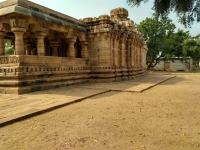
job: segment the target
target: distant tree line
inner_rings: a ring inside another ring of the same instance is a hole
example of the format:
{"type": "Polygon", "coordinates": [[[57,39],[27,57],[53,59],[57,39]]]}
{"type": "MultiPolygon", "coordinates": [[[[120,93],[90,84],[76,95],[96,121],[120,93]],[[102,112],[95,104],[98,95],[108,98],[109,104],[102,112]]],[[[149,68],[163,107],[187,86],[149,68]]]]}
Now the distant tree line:
{"type": "Polygon", "coordinates": [[[199,62],[200,56],[200,33],[196,36],[191,36],[189,32],[190,31],[184,31],[179,29],[175,32],[176,27],[168,17],[160,17],[160,15],[155,13],[156,14],[153,14],[151,18],[147,18],[141,22],[137,25],[136,26],[137,30],[139,30],[144,35],[144,39],[146,40],[148,48],[149,49],[147,55],[147,63],[148,69],[153,68],[159,61],[162,56],[165,60],[169,60],[174,58],[175,57],[181,57],[186,60],[187,57],[191,57],[194,61],[195,62],[199,62]]]}

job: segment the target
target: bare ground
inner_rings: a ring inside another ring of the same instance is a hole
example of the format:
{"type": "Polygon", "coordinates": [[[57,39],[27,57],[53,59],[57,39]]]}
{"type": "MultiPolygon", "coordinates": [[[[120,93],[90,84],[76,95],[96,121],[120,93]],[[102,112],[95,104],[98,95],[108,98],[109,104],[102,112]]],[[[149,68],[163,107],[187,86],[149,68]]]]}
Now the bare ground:
{"type": "Polygon", "coordinates": [[[142,149],[151,150],[157,149],[162,150],[200,150],[200,74],[180,74],[173,78],[153,88],[142,93],[116,92],[111,92],[90,98],[82,102],[71,105],[19,122],[13,124],[2,128],[0,128],[0,149],[3,150],[64,150],[66,149],[73,150],[138,150],[142,149]]]}

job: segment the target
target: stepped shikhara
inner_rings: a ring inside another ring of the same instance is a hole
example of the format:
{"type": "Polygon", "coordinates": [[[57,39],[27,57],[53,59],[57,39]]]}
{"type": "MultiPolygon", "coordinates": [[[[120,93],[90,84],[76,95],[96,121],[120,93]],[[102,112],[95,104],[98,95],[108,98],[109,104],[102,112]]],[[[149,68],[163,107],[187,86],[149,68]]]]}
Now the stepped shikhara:
{"type": "Polygon", "coordinates": [[[147,47],[141,33],[136,30],[134,26],[134,22],[128,18],[128,11],[123,8],[112,9],[110,15],[102,15],[97,18],[85,18],[82,20],[78,20],[50,9],[26,0],[8,0],[0,3],[0,92],[8,94],[20,94],[57,87],[88,82],[106,82],[132,79],[136,76],[145,74],[146,70],[146,59],[147,47]],[[10,40],[14,47],[15,55],[5,56],[4,50],[4,39],[10,40]]]}

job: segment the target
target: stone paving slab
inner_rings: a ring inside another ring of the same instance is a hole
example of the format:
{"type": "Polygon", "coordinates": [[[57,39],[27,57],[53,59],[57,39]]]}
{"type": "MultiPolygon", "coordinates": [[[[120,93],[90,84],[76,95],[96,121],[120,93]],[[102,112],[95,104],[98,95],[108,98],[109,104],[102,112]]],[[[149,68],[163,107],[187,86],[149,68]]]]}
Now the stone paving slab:
{"type": "Polygon", "coordinates": [[[94,90],[88,89],[90,90],[81,88],[83,87],[73,86],[51,90],[43,91],[32,93],[21,95],[10,95],[0,94],[0,126],[7,125],[5,124],[11,123],[17,120],[25,118],[29,116],[47,111],[77,102],[89,97],[106,92],[108,92],[108,90],[102,89],[92,89],[94,90]]]}
{"type": "Polygon", "coordinates": [[[118,82],[104,83],[93,83],[64,87],[56,89],[49,90],[36,92],[22,95],[0,94],[0,127],[19,120],[45,112],[64,106],[81,101],[87,98],[107,92],[112,91],[135,92],[141,92],[150,88],[175,76],[174,75],[164,74],[148,74],[148,75],[136,78],[134,80],[130,80],[118,82]]]}

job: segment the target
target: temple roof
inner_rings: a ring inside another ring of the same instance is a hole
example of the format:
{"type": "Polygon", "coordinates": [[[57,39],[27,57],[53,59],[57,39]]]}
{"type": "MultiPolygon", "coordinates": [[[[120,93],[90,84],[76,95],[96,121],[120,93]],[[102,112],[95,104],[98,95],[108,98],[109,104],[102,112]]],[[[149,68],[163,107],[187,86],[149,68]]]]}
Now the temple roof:
{"type": "Polygon", "coordinates": [[[37,4],[27,0],[7,0],[5,1],[0,3],[0,16],[1,16],[13,13],[17,13],[23,15],[32,17],[40,20],[45,21],[59,25],[65,26],[69,26],[77,28],[81,30],[82,31],[86,32],[86,26],[83,22],[76,19],[67,15],[63,14],[48,8],[37,4]]]}
{"type": "Polygon", "coordinates": [[[111,18],[115,18],[118,19],[116,18],[120,19],[119,18],[123,19],[127,19],[128,15],[129,15],[127,10],[124,8],[118,7],[120,8],[116,8],[112,10],[111,10],[110,14],[111,18]]]}

